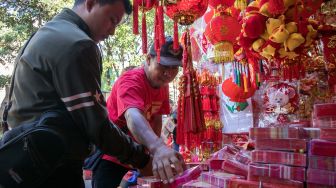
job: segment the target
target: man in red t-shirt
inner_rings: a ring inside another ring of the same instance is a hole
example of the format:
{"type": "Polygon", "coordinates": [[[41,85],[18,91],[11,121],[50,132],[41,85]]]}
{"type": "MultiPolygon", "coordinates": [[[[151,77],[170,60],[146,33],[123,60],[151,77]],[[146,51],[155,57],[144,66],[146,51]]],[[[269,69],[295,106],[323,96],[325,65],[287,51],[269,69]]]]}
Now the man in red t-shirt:
{"type": "MultiPolygon", "coordinates": [[[[168,83],[172,81],[176,76],[182,59],[182,49],[180,45],[178,50],[173,50],[173,41],[171,37],[166,37],[166,43],[161,47],[160,56],[160,62],[158,62],[157,54],[153,44],[149,53],[143,66],[125,72],[114,84],[110,95],[107,101],[107,106],[109,114],[109,118],[112,122],[134,138],[137,142],[146,146],[148,151],[156,157],[160,157],[162,163],[158,164],[153,164],[152,169],[159,169],[157,174],[153,174],[159,177],[172,177],[173,172],[173,168],[165,168],[165,166],[174,165],[175,169],[178,173],[182,173],[184,164],[183,160],[180,154],[165,145],[160,137],[162,125],[162,114],[170,114],[169,95],[169,90],[168,83]]],[[[104,155],[98,165],[93,172],[93,184],[94,188],[113,188],[118,187],[123,177],[130,167],[120,163],[115,157],[104,155]]],[[[172,182],[173,178],[168,181],[172,182]]]]}

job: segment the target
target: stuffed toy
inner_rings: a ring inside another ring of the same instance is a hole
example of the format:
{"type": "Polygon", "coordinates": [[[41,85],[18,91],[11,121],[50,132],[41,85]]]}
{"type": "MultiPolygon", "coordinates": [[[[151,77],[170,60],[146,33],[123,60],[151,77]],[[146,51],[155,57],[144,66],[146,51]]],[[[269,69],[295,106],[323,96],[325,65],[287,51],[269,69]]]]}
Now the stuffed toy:
{"type": "Polygon", "coordinates": [[[265,41],[264,39],[260,38],[256,40],[255,40],[252,45],[252,49],[257,52],[261,52],[261,47],[264,45],[265,41]]]}
{"type": "Polygon", "coordinates": [[[296,22],[288,22],[290,23],[286,23],[285,27],[289,34],[296,33],[298,30],[296,22]]]}
{"type": "Polygon", "coordinates": [[[266,91],[264,94],[265,113],[268,114],[273,114],[280,123],[283,123],[288,121],[288,117],[287,116],[288,114],[292,114],[297,110],[298,106],[298,96],[294,87],[288,84],[284,83],[280,83],[272,86],[266,89],[266,91]]]}

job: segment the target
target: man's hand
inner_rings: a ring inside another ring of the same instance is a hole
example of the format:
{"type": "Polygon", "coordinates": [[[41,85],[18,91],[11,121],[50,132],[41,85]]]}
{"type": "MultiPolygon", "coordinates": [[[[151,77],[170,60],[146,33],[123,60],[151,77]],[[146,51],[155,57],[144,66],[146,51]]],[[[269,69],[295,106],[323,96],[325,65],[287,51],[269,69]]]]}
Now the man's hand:
{"type": "Polygon", "coordinates": [[[164,181],[162,182],[164,183],[171,183],[174,181],[174,177],[176,174],[180,174],[184,171],[185,167],[185,165],[182,157],[179,153],[172,149],[167,147],[166,145],[161,145],[156,148],[152,154],[153,154],[153,159],[152,163],[153,167],[153,172],[154,176],[164,181]]]}

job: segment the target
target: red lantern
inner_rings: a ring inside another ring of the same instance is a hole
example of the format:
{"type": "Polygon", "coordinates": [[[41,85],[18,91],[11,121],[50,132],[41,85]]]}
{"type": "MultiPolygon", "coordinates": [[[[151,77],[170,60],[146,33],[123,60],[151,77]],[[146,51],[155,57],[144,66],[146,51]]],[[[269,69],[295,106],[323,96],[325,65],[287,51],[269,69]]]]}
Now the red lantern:
{"type": "Polygon", "coordinates": [[[206,12],[208,5],[208,0],[181,0],[174,4],[170,4],[166,5],[166,9],[165,11],[168,16],[175,21],[182,25],[191,25],[196,19],[200,17],[206,12]]]}
{"type": "Polygon", "coordinates": [[[251,86],[247,92],[244,91],[244,89],[233,82],[232,78],[229,78],[224,81],[222,85],[222,90],[225,95],[230,98],[231,101],[236,102],[245,102],[246,100],[247,99],[253,96],[255,92],[255,89],[252,87],[251,86]]]}
{"type": "Polygon", "coordinates": [[[222,13],[221,15],[214,17],[206,27],[205,31],[204,33],[207,38],[211,44],[213,44],[215,48],[215,62],[218,63],[225,62],[229,62],[234,60],[234,51],[233,46],[236,42],[236,38],[240,35],[241,26],[235,18],[226,14],[222,13]]]}

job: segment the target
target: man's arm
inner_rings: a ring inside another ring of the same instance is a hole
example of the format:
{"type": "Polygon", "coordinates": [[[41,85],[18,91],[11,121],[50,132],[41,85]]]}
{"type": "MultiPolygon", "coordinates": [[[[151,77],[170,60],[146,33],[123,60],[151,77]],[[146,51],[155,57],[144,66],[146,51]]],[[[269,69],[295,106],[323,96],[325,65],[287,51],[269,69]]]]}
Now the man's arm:
{"type": "Polygon", "coordinates": [[[161,136],[162,126],[162,115],[154,115],[153,117],[153,121],[155,126],[153,128],[154,133],[159,137],[161,136]]]}
{"type": "MultiPolygon", "coordinates": [[[[126,110],[124,115],[127,122],[128,128],[136,140],[147,147],[153,156],[153,174],[156,176],[161,178],[165,183],[174,181],[173,180],[174,175],[172,169],[171,164],[173,164],[177,173],[183,173],[183,160],[181,156],[176,152],[170,148],[168,148],[160,138],[156,134],[153,130],[141,111],[136,108],[130,108],[126,110]]],[[[162,127],[162,123],[160,127],[162,127]]]]}

